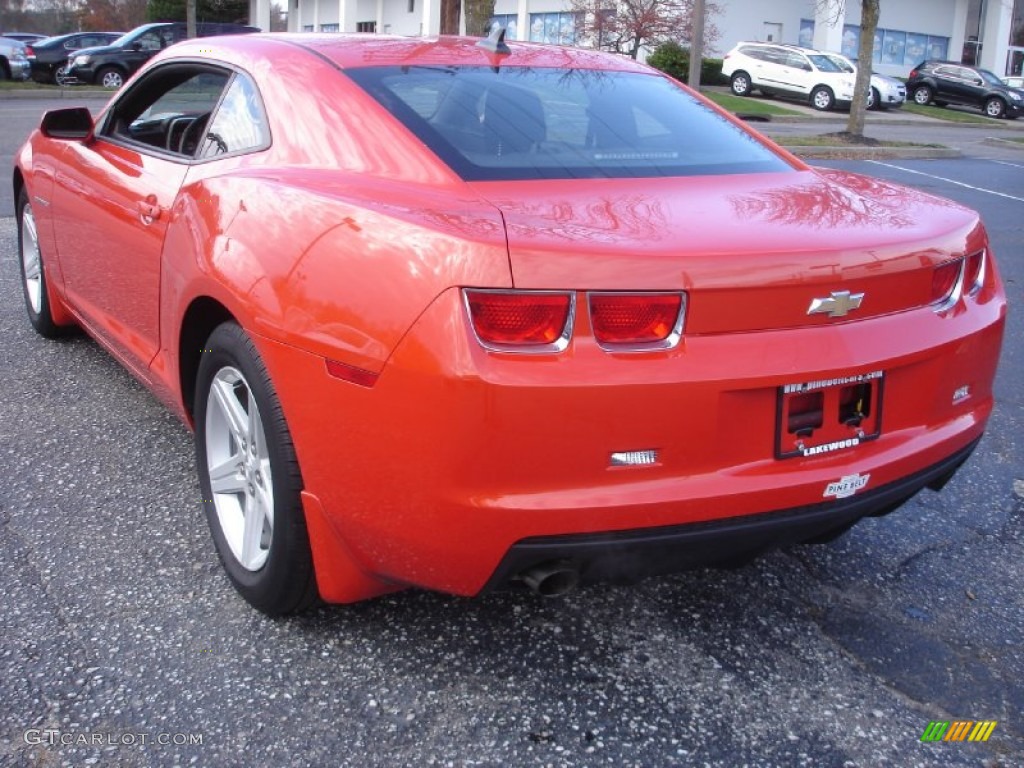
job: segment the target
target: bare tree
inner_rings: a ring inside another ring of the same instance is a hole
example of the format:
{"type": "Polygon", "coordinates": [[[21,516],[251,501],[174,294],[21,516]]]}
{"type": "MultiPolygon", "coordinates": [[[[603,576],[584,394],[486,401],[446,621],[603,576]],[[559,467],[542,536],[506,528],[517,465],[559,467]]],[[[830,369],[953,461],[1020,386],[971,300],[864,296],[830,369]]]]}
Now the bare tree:
{"type": "MultiPolygon", "coordinates": [[[[854,92],[855,96],[851,104],[847,128],[847,133],[853,136],[863,137],[864,131],[867,97],[869,92],[874,48],[874,41],[880,13],[880,0],[861,0],[861,18],[857,68],[854,92]]],[[[816,0],[816,7],[833,25],[845,16],[845,0],[816,0]]]]}
{"type": "Polygon", "coordinates": [[[880,0],[861,0],[861,30],[858,53],[858,63],[854,93],[855,97],[851,105],[847,128],[847,132],[855,136],[863,136],[866,110],[866,95],[869,91],[874,49],[874,39],[880,13],[880,0]],[[862,93],[864,97],[858,97],[862,93]]]}
{"type": "MultiPolygon", "coordinates": [[[[616,3],[608,0],[570,0],[567,9],[577,17],[576,33],[579,39],[596,47],[626,54],[635,59],[643,46],[652,47],[664,42],[693,41],[695,0],[620,0],[616,3]]],[[[719,9],[713,2],[703,2],[705,7],[702,43],[707,46],[719,38],[719,30],[707,19],[719,9]]]]}

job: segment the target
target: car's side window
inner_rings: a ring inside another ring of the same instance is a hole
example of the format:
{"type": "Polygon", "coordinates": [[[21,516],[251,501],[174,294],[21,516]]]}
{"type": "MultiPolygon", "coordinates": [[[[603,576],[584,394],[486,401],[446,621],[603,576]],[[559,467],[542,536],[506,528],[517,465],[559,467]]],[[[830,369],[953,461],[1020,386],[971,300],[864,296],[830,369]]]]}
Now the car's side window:
{"type": "Polygon", "coordinates": [[[787,66],[805,71],[809,71],[811,67],[803,57],[795,53],[788,54],[785,62],[787,66]]]}
{"type": "Polygon", "coordinates": [[[240,73],[235,75],[206,133],[198,152],[201,159],[268,147],[270,141],[270,132],[264,108],[255,84],[246,76],[240,73]]]}
{"type": "Polygon", "coordinates": [[[157,51],[164,47],[164,42],[160,35],[154,31],[148,31],[135,40],[135,44],[140,45],[140,50],[147,51],[157,51]]]}
{"type": "Polygon", "coordinates": [[[183,158],[192,158],[204,136],[211,116],[231,76],[231,72],[203,65],[187,64],[171,64],[152,71],[118,99],[100,131],[100,136],[183,158]]]}
{"type": "Polygon", "coordinates": [[[753,59],[763,61],[771,61],[771,52],[767,49],[757,46],[748,46],[741,49],[741,52],[753,59]]]}

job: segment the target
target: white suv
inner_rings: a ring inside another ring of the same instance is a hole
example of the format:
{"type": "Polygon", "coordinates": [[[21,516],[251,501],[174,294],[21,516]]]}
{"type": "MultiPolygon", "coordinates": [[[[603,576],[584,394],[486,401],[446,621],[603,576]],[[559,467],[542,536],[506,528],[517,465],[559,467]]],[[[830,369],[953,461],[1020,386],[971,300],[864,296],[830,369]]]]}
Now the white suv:
{"type": "Polygon", "coordinates": [[[746,96],[756,89],[766,95],[775,95],[802,99],[818,110],[829,110],[839,105],[848,105],[852,102],[855,77],[841,70],[834,61],[819,52],[788,45],[752,42],[741,42],[725,55],[722,71],[730,80],[732,91],[735,95],[746,96]]]}

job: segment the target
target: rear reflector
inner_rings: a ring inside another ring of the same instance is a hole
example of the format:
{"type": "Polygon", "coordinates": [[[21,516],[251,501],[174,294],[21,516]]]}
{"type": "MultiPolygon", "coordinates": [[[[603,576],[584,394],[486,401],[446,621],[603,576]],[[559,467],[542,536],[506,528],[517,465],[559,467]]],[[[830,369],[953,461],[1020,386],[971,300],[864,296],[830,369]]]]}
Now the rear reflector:
{"type": "Polygon", "coordinates": [[[332,376],[365,387],[373,387],[378,378],[378,374],[336,360],[326,359],[326,365],[327,371],[332,376]]]}
{"type": "Polygon", "coordinates": [[[641,293],[593,292],[588,295],[591,322],[594,335],[600,345],[614,348],[633,347],[638,349],[667,348],[676,345],[681,334],[685,308],[685,295],[681,293],[641,293]]]}
{"type": "Polygon", "coordinates": [[[473,329],[480,343],[486,348],[501,351],[538,352],[560,351],[566,348],[572,329],[572,311],[574,303],[574,294],[566,292],[536,291],[497,291],[464,289],[464,295],[473,329]]]}
{"type": "Polygon", "coordinates": [[[986,258],[985,251],[982,250],[968,256],[966,261],[963,286],[964,293],[967,295],[973,295],[979,291],[984,281],[985,275],[985,264],[986,258]]]}
{"type": "Polygon", "coordinates": [[[931,297],[932,303],[938,305],[937,309],[942,310],[946,309],[958,300],[958,290],[964,258],[959,258],[940,265],[933,271],[931,297]]]}

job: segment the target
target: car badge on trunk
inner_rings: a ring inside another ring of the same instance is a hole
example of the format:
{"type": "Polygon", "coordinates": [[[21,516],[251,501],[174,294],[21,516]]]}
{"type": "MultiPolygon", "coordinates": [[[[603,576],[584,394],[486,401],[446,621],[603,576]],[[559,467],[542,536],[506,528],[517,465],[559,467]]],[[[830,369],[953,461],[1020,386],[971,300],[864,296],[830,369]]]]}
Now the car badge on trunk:
{"type": "Polygon", "coordinates": [[[831,317],[843,317],[853,310],[859,308],[864,297],[864,293],[852,294],[846,290],[837,292],[832,292],[829,298],[813,298],[806,314],[827,314],[831,317]]]}

